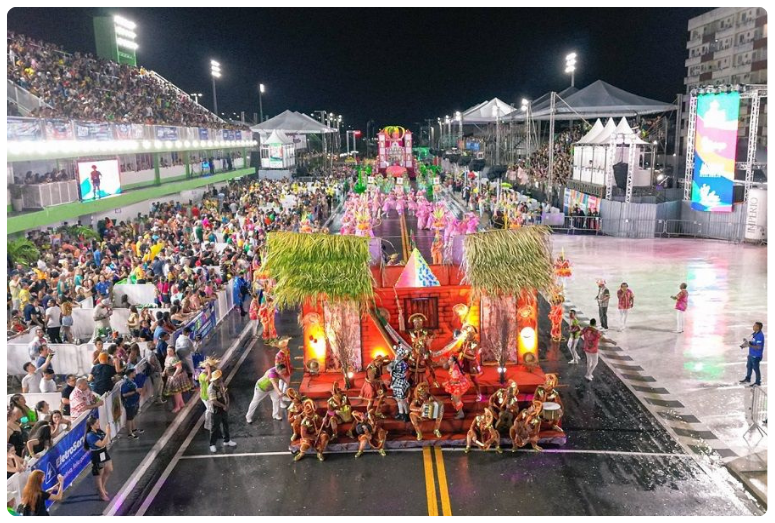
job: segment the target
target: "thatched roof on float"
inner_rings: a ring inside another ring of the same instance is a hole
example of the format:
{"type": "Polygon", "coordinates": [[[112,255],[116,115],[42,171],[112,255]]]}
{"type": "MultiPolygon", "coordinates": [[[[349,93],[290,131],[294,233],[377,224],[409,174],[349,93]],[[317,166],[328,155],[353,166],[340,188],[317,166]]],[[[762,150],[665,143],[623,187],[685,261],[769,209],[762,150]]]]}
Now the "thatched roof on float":
{"type": "Polygon", "coordinates": [[[519,295],[522,290],[536,289],[540,292],[548,291],[553,282],[553,268],[550,251],[549,240],[550,229],[545,226],[528,226],[513,230],[494,230],[465,236],[463,259],[464,282],[470,284],[475,296],[488,295],[492,296],[519,295]]]}
{"type": "Polygon", "coordinates": [[[373,279],[369,268],[370,256],[368,238],[349,235],[312,234],[287,232],[273,232],[268,234],[267,243],[267,255],[264,266],[276,283],[272,294],[277,306],[284,309],[300,305],[308,300],[315,304],[319,300],[334,302],[353,301],[361,304],[373,299],[373,279]]]}

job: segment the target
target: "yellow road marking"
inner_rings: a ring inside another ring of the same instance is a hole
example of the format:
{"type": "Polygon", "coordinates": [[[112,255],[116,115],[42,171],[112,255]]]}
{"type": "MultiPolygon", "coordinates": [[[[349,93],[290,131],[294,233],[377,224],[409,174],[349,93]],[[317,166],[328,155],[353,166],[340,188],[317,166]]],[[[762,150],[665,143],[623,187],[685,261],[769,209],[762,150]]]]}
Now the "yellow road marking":
{"type": "Polygon", "coordinates": [[[423,456],[425,476],[428,513],[429,516],[438,516],[438,508],[436,492],[433,469],[433,459],[430,447],[423,447],[423,456]]]}
{"type": "Polygon", "coordinates": [[[439,447],[434,447],[435,451],[437,476],[438,476],[439,490],[441,499],[442,513],[443,516],[452,516],[450,500],[445,469],[443,461],[442,449],[439,447]]]}

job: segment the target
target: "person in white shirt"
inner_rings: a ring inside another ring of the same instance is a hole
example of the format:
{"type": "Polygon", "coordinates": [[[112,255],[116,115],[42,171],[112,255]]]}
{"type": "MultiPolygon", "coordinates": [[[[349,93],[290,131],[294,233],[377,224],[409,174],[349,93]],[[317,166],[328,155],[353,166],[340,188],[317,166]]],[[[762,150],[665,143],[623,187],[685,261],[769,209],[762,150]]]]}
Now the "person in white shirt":
{"type": "Polygon", "coordinates": [[[57,392],[58,388],[57,384],[55,380],[55,375],[54,370],[49,367],[44,370],[42,378],[43,378],[39,385],[41,393],[52,393],[57,392]]]}
{"type": "Polygon", "coordinates": [[[32,361],[35,361],[38,357],[40,353],[40,347],[46,343],[43,332],[43,328],[36,328],[35,333],[35,337],[29,342],[28,347],[28,353],[32,361]]]}
{"type": "Polygon", "coordinates": [[[52,355],[49,353],[44,363],[40,367],[36,367],[34,362],[27,362],[23,367],[23,369],[27,374],[22,379],[22,393],[40,393],[41,391],[40,385],[41,383],[44,371],[50,366],[52,355]]]}
{"type": "Polygon", "coordinates": [[[56,300],[53,299],[49,301],[49,305],[45,312],[45,322],[48,336],[51,343],[63,343],[60,337],[61,325],[61,310],[56,300]]]}

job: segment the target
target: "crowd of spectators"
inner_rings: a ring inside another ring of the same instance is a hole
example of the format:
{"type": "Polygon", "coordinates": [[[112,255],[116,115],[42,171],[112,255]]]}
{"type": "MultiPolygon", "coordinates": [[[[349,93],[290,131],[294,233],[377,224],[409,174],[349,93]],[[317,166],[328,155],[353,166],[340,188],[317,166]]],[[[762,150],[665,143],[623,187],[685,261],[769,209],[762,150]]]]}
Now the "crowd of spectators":
{"type": "MultiPolygon", "coordinates": [[[[583,135],[583,130],[577,126],[559,133],[556,137],[554,143],[554,157],[553,182],[557,184],[563,184],[571,177],[573,163],[572,150],[573,144],[579,140],[583,135]]],[[[550,154],[548,142],[531,154],[526,169],[531,181],[548,182],[549,158],[550,154]]]]}
{"type": "MultiPolygon", "coordinates": [[[[96,235],[83,235],[83,228],[64,226],[56,230],[30,231],[27,236],[41,252],[41,258],[29,266],[9,260],[8,289],[9,337],[32,328],[33,335],[28,347],[30,361],[24,365],[21,394],[13,394],[8,411],[8,474],[24,470],[26,461],[49,448],[58,433],[69,428],[69,421],[102,405],[102,396],[120,382],[125,409],[134,419],[136,388],[134,367],[144,359],[148,363],[147,378],[152,381],[155,403],[166,403],[165,398],[175,397],[175,413],[180,409],[180,382],[188,383],[194,370],[192,363],[199,341],[191,338],[191,328],[183,329],[173,346],[170,335],[181,328],[201,310],[230,279],[235,278],[234,298],[244,316],[243,300],[252,292],[259,291],[258,277],[267,232],[280,230],[325,231],[324,223],[340,199],[339,185],[351,172],[337,171],[335,175],[310,183],[242,179],[208,193],[200,203],[153,202],[149,213],[125,222],[106,219],[98,223],[96,235]],[[51,343],[80,341],[72,339],[73,308],[92,306],[95,328],[91,339],[94,349],[89,353],[93,366],[87,376],[58,375],[51,343]],[[112,286],[119,281],[154,284],[156,295],[155,304],[113,303],[112,286]],[[103,323],[118,305],[130,308],[126,332],[115,332],[103,323]],[[61,393],[61,403],[27,405],[24,393],[51,392],[61,393]],[[159,309],[152,315],[149,307],[159,309]]],[[[142,430],[130,419],[128,437],[137,438],[142,430]]]]}
{"type": "Polygon", "coordinates": [[[225,122],[151,71],[94,57],[87,53],[68,53],[54,44],[35,40],[24,35],[8,31],[7,36],[7,78],[52,106],[36,109],[32,116],[106,122],[195,126],[203,126],[222,129],[242,129],[242,127],[225,122]]]}

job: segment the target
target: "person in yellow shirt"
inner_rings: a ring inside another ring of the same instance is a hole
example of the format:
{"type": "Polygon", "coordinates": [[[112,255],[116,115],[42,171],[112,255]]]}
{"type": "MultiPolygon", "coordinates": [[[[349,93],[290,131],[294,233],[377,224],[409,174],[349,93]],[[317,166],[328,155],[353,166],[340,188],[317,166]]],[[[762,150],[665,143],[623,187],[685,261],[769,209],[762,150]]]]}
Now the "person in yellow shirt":
{"type": "Polygon", "coordinates": [[[22,283],[21,288],[19,292],[19,300],[20,306],[19,310],[23,310],[27,303],[29,303],[31,299],[31,294],[29,290],[29,284],[25,283],[22,283]]]}

